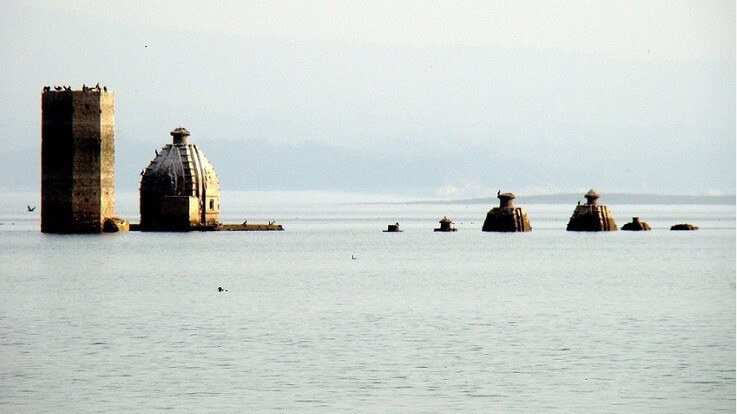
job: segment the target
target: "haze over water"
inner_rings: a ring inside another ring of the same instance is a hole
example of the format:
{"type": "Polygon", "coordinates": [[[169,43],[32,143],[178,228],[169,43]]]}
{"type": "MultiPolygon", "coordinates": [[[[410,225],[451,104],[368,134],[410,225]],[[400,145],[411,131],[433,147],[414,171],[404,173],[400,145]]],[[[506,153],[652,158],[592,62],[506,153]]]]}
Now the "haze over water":
{"type": "Polygon", "coordinates": [[[489,196],[501,187],[519,194],[585,191],[679,194],[735,194],[735,3],[727,1],[636,2],[544,1],[461,1],[283,2],[220,1],[215,8],[208,2],[166,0],[113,2],[44,0],[4,2],[0,14],[0,75],[0,97],[0,164],[7,166],[0,176],[0,189],[36,190],[40,181],[38,164],[40,107],[39,98],[43,85],[103,85],[115,94],[116,187],[120,191],[137,191],[140,173],[176,127],[185,126],[216,168],[224,190],[296,190],[391,193],[422,199],[457,199],[489,196]]]}
{"type": "Polygon", "coordinates": [[[96,236],[41,235],[36,216],[6,211],[0,217],[0,391],[0,412],[210,411],[291,412],[735,412],[735,211],[733,206],[610,206],[620,226],[637,214],[652,225],[653,232],[571,233],[563,230],[574,205],[526,205],[534,231],[526,234],[483,234],[480,229],[487,207],[478,205],[435,206],[315,204],[298,206],[283,204],[226,210],[223,222],[278,220],[287,231],[262,233],[137,233],[96,236]],[[443,214],[453,218],[460,230],[455,234],[441,234],[431,231],[443,214]],[[683,220],[701,226],[697,232],[670,232],[666,228],[683,220]],[[397,234],[382,233],[386,225],[399,220],[405,232],[397,234]]]}
{"type": "Polygon", "coordinates": [[[283,2],[75,1],[3,1],[0,10],[0,191],[0,412],[461,412],[557,412],[678,413],[735,411],[735,206],[610,206],[620,227],[636,215],[654,227],[646,233],[573,234],[563,230],[575,205],[525,205],[534,229],[530,234],[486,234],[479,231],[489,205],[367,205],[335,202],[477,198],[511,190],[520,196],[600,190],[604,205],[612,192],[698,195],[735,194],[735,2],[716,1],[644,2],[524,1],[283,2]],[[222,191],[221,221],[229,223],[278,221],[287,231],[263,233],[141,233],[77,236],[40,234],[37,211],[26,214],[24,205],[39,205],[40,96],[43,86],[69,85],[76,89],[97,83],[115,93],[116,214],[137,223],[140,173],[176,127],[185,126],[216,168],[222,191]],[[461,229],[455,234],[433,233],[439,219],[447,214],[461,229]],[[683,221],[702,227],[697,232],[670,232],[667,228],[683,221]],[[400,221],[404,233],[383,234],[387,224],[400,221]]]}

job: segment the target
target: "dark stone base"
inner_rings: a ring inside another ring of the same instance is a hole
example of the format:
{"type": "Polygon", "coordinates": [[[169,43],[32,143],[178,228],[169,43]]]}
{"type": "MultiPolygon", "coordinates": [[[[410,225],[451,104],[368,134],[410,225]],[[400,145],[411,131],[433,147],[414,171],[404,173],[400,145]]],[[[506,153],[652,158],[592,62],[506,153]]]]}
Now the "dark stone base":
{"type": "Polygon", "coordinates": [[[672,226],[670,230],[686,231],[697,230],[700,228],[686,223],[682,223],[672,226]]]}
{"type": "Polygon", "coordinates": [[[618,230],[617,226],[607,207],[600,205],[580,205],[576,207],[567,227],[567,231],[584,231],[588,232],[607,231],[614,231],[618,230]]]}
{"type": "Polygon", "coordinates": [[[631,222],[624,224],[621,230],[626,231],[650,231],[651,227],[645,222],[640,222],[638,223],[632,222],[631,222]]]}
{"type": "Polygon", "coordinates": [[[526,213],[520,208],[502,208],[496,207],[488,212],[481,231],[490,232],[528,232],[532,230],[526,213]]]}

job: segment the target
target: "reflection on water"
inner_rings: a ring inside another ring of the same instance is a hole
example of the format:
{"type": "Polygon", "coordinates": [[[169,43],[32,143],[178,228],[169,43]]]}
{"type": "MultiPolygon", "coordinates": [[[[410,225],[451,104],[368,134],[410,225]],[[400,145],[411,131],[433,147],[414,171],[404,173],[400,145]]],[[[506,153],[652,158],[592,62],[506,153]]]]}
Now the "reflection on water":
{"type": "Polygon", "coordinates": [[[638,215],[655,229],[646,233],[577,234],[563,231],[573,206],[526,206],[534,232],[526,234],[490,234],[479,231],[488,206],[421,206],[313,205],[306,207],[255,207],[224,215],[223,222],[278,220],[287,230],[279,233],[196,233],[65,236],[39,234],[37,216],[3,215],[0,233],[0,412],[150,411],[168,409],[180,411],[538,412],[734,412],[735,395],[735,207],[653,206],[611,206],[619,225],[638,215]],[[443,215],[453,218],[460,232],[440,235],[431,230],[443,215]],[[701,226],[698,232],[669,232],[667,227],[683,220],[701,226]],[[404,233],[383,233],[387,223],[401,223],[404,233]]]}

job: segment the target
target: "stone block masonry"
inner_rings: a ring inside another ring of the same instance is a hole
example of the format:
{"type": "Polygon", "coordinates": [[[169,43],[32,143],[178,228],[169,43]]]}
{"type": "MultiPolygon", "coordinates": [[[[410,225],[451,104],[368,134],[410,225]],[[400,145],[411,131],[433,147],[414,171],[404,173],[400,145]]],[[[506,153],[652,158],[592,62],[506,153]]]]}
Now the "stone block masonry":
{"type": "Polygon", "coordinates": [[[41,173],[42,177],[41,230],[47,233],[102,233],[105,220],[114,216],[114,93],[85,87],[82,91],[63,90],[59,91],[45,90],[42,96],[42,116],[41,173]]]}

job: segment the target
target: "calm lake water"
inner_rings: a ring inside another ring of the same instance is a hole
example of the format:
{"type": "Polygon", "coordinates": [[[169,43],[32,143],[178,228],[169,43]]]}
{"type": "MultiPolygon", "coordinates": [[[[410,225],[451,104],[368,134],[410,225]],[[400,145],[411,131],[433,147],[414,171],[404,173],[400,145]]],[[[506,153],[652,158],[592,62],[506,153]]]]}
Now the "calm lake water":
{"type": "MultiPolygon", "coordinates": [[[[85,236],[44,235],[39,232],[38,214],[4,210],[0,221],[0,412],[145,412],[161,410],[180,412],[549,412],[682,413],[735,411],[735,206],[610,206],[620,227],[636,214],[653,227],[652,232],[568,233],[564,229],[575,204],[526,206],[534,231],[526,234],[486,234],[479,231],[489,205],[356,205],[324,204],[236,206],[220,218],[225,222],[277,222],[285,225],[285,232],[138,233],[85,236]],[[460,231],[446,234],[431,231],[444,214],[452,218],[460,231]],[[701,227],[697,232],[670,232],[669,225],[687,221],[701,227]],[[404,233],[383,233],[387,223],[401,223],[404,233]]],[[[134,208],[122,213],[135,220],[134,208]]]]}

